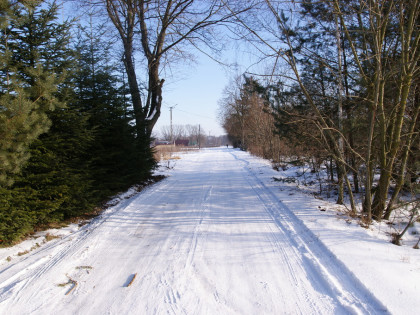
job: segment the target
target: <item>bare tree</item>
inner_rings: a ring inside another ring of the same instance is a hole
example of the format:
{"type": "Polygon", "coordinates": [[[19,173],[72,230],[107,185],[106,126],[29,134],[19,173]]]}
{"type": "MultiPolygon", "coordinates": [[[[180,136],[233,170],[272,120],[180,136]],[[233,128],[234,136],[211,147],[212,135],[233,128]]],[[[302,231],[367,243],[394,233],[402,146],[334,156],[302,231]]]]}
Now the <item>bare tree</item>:
{"type": "MultiPolygon", "coordinates": [[[[416,134],[415,129],[418,119],[419,103],[409,101],[416,98],[416,82],[419,75],[420,39],[418,24],[420,9],[420,0],[395,1],[364,0],[344,1],[333,0],[315,1],[309,0],[299,4],[273,0],[258,1],[258,11],[253,15],[242,16],[236,15],[238,24],[242,29],[240,36],[247,39],[262,55],[262,59],[272,58],[275,64],[272,74],[276,74],[276,68],[281,60],[290,68],[280,76],[288,82],[295,82],[300,89],[311,112],[312,120],[323,139],[322,143],[334,158],[345,183],[350,196],[352,212],[356,213],[351,184],[347,176],[347,170],[351,169],[355,174],[354,163],[348,163],[347,155],[349,151],[360,159],[366,167],[363,209],[368,223],[373,218],[381,221],[385,208],[392,179],[398,178],[395,188],[396,192],[401,188],[408,156],[416,134]],[[302,63],[308,60],[320,64],[334,74],[337,88],[335,98],[337,107],[335,116],[323,111],[323,100],[316,96],[320,92],[312,90],[306,78],[302,76],[302,63]],[[351,63],[352,81],[360,87],[353,90],[353,98],[359,101],[359,111],[363,113],[364,133],[363,144],[358,147],[354,145],[352,137],[345,139],[342,106],[349,96],[348,74],[349,58],[351,63]],[[316,46],[309,46],[307,39],[299,35],[311,29],[309,23],[304,27],[294,20],[303,6],[315,10],[323,18],[318,28],[313,28],[316,36],[320,34],[330,34],[331,42],[335,42],[336,52],[331,51],[328,56],[323,55],[316,46]],[[376,168],[380,170],[378,182],[373,182],[376,168]],[[324,28],[325,23],[331,25],[324,28]]],[[[390,202],[394,202],[395,193],[390,202]]]]}
{"type": "Polygon", "coordinates": [[[185,127],[187,135],[187,136],[191,144],[196,144],[197,146],[200,140],[200,130],[201,132],[199,125],[186,125],[185,127]]]}
{"type": "Polygon", "coordinates": [[[150,135],[160,115],[162,102],[162,88],[165,80],[161,77],[164,61],[171,62],[172,56],[186,52],[181,48],[192,47],[202,44],[211,46],[213,37],[213,27],[228,20],[234,13],[223,14],[223,5],[220,0],[199,1],[195,0],[98,0],[105,4],[109,17],[118,31],[124,50],[123,60],[125,65],[135,114],[138,131],[150,135]],[[136,51],[142,54],[146,63],[147,76],[146,81],[146,91],[144,99],[142,100],[134,59],[136,51]],[[136,36],[138,36],[140,47],[136,47],[136,36]]]}
{"type": "Polygon", "coordinates": [[[247,136],[247,127],[246,123],[250,108],[250,103],[246,98],[248,97],[241,93],[243,84],[243,77],[238,76],[224,89],[224,97],[219,102],[219,118],[224,128],[230,136],[235,137],[234,146],[237,146],[245,150],[247,147],[246,134],[247,136]]]}
{"type": "Polygon", "coordinates": [[[190,146],[192,144],[194,145],[201,146],[205,144],[206,140],[205,130],[199,125],[186,125],[185,127],[188,138],[190,142],[190,146]]]}
{"type": "Polygon", "coordinates": [[[167,125],[168,126],[162,126],[161,129],[161,134],[164,140],[171,141],[173,141],[181,139],[185,139],[187,138],[187,134],[186,129],[184,125],[172,125],[172,129],[171,126],[167,125]]]}
{"type": "MultiPolygon", "coordinates": [[[[420,46],[420,32],[418,26],[420,11],[420,1],[416,0],[383,2],[362,0],[358,1],[358,6],[354,6],[350,12],[354,16],[358,16],[359,28],[364,31],[364,35],[361,39],[362,45],[360,49],[348,22],[348,13],[344,13],[343,7],[338,0],[333,1],[335,13],[339,18],[347,39],[350,44],[355,62],[359,70],[359,74],[367,87],[370,119],[367,151],[365,160],[367,169],[365,188],[366,189],[364,206],[370,220],[371,215],[378,220],[382,219],[386,206],[391,180],[396,168],[397,155],[402,152],[402,158],[400,162],[400,169],[405,170],[408,155],[412,142],[420,104],[414,104],[410,115],[407,110],[410,93],[416,87],[414,83],[419,76],[420,46]],[[374,158],[379,161],[380,176],[372,197],[373,180],[375,165],[374,158]],[[386,91],[387,86],[395,90],[398,97],[388,97],[386,91]],[[404,135],[405,141],[403,141],[403,130],[409,131],[404,135]],[[363,17],[362,10],[368,12],[363,17]]],[[[397,195],[401,187],[402,182],[398,181],[396,187],[397,195]]]]}

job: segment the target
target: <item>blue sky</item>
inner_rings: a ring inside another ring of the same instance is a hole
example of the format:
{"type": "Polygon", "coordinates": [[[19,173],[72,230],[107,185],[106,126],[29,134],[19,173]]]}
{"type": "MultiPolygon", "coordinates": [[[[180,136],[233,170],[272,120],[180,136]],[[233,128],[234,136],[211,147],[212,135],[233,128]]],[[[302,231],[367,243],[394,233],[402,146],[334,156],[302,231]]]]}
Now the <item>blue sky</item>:
{"type": "Polygon", "coordinates": [[[190,65],[177,65],[175,78],[165,77],[165,83],[163,93],[163,104],[161,110],[161,115],[154,129],[158,134],[163,126],[170,126],[170,107],[174,106],[172,116],[174,125],[195,125],[200,124],[207,135],[219,136],[227,133],[221,126],[217,116],[219,105],[219,100],[223,98],[223,91],[237,76],[248,70],[249,66],[254,64],[257,58],[236,45],[231,45],[231,47],[227,47],[220,58],[222,62],[231,66],[223,66],[209,57],[198,51],[194,52],[196,59],[196,64],[190,65]]]}
{"type": "Polygon", "coordinates": [[[222,97],[223,91],[229,80],[229,73],[220,65],[208,57],[202,55],[197,57],[197,64],[180,66],[177,71],[182,79],[170,78],[166,78],[163,94],[163,105],[161,111],[161,115],[155,127],[155,131],[159,133],[162,126],[170,126],[170,111],[169,107],[174,106],[173,113],[173,124],[182,125],[196,125],[200,124],[206,133],[217,136],[225,134],[224,130],[220,125],[217,118],[218,101],[222,97]]]}

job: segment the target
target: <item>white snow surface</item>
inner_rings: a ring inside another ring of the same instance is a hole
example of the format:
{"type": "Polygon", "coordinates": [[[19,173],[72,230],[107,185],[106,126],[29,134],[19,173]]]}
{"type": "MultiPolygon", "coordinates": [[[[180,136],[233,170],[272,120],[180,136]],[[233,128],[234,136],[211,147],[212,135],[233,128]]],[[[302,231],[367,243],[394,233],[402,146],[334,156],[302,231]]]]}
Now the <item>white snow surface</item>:
{"type": "Polygon", "coordinates": [[[420,314],[420,250],[392,245],[378,228],[364,229],[341,213],[334,205],[297,191],[272,179],[279,174],[271,168],[270,163],[238,150],[223,148],[214,148],[181,155],[166,179],[136,194],[129,192],[115,200],[113,205],[88,224],[82,226],[72,225],[64,229],[50,230],[11,248],[0,249],[0,314],[389,314],[420,314]],[[60,237],[47,242],[42,242],[47,232],[60,237]]]}

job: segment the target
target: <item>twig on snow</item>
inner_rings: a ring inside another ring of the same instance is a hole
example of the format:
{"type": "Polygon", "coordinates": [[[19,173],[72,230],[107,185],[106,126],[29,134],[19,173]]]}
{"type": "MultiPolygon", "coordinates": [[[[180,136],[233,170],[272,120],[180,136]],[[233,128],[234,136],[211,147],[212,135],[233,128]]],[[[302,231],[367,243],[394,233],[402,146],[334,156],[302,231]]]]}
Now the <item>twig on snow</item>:
{"type": "Polygon", "coordinates": [[[67,275],[67,276],[69,279],[68,283],[73,285],[67,292],[65,295],[69,295],[76,287],[78,284],[79,283],[75,280],[71,278],[67,275]]]}

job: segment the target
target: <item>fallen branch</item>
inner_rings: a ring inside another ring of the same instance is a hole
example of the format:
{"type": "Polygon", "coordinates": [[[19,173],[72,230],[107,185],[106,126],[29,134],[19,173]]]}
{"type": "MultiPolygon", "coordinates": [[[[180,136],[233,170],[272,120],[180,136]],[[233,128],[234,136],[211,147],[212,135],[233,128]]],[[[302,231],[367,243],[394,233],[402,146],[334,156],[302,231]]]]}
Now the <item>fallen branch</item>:
{"type": "Polygon", "coordinates": [[[78,284],[79,283],[75,280],[71,278],[67,275],[67,276],[69,279],[68,284],[72,284],[73,286],[69,289],[65,295],[69,295],[76,287],[78,284]]]}

